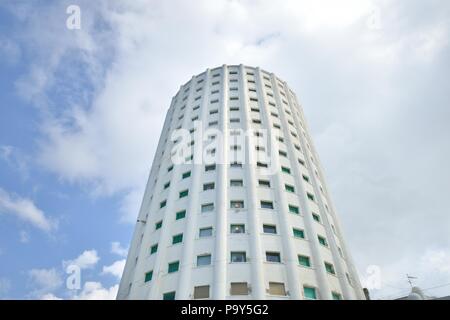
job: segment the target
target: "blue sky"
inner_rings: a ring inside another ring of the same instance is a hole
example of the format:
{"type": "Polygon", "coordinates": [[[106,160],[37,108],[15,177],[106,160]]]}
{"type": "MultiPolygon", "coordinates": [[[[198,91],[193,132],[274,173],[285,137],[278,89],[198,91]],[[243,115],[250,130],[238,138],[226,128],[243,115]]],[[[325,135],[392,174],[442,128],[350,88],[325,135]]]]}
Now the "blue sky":
{"type": "MultiPolygon", "coordinates": [[[[181,84],[207,68],[225,64],[249,64],[274,72],[289,83],[302,102],[353,257],[363,280],[368,276],[368,266],[375,265],[381,269],[381,287],[370,290],[375,298],[395,297],[407,293],[406,272],[417,276],[416,284],[428,288],[450,283],[450,216],[445,200],[450,189],[450,138],[449,48],[450,6],[446,0],[419,1],[347,0],[285,1],[278,5],[271,1],[107,1],[19,1],[5,0],[0,6],[0,298],[38,299],[43,298],[113,298],[159,135],[170,100],[181,84]],[[70,262],[82,266],[80,290],[67,290],[65,268],[70,262]],[[81,8],[81,30],[68,30],[66,8],[74,3],[81,8]]],[[[425,291],[431,295],[450,294],[450,286],[425,291]]]]}

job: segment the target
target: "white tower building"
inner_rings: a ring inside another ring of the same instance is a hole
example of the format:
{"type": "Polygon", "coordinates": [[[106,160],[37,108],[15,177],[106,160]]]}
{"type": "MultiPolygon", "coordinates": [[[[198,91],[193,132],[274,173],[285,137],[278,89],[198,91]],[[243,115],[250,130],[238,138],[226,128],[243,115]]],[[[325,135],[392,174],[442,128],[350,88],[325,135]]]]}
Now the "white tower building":
{"type": "Polygon", "coordinates": [[[200,73],[182,86],[172,100],[156,152],[119,289],[117,299],[364,299],[364,295],[355,269],[341,233],[341,229],[325,183],[321,167],[306,125],[302,109],[295,95],[286,83],[273,74],[260,69],[242,65],[223,66],[200,73]]]}

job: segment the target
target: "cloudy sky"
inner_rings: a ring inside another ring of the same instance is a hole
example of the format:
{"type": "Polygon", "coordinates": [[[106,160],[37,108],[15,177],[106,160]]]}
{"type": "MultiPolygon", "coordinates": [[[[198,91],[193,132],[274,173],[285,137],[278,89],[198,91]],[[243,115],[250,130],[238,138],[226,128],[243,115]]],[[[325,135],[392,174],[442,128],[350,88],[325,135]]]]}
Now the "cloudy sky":
{"type": "Polygon", "coordinates": [[[380,270],[381,284],[370,292],[374,298],[394,298],[408,292],[406,273],[417,277],[416,283],[432,295],[450,295],[450,211],[447,202],[450,192],[450,47],[450,3],[446,0],[391,0],[238,1],[227,0],[181,1],[108,0],[88,1],[2,0],[0,6],[0,298],[41,299],[101,299],[114,298],[141,198],[166,111],[179,86],[208,67],[242,63],[263,68],[286,80],[300,98],[356,265],[365,284],[375,265],[380,270]],[[81,270],[80,289],[67,289],[66,265],[77,264],[81,270]],[[81,8],[81,29],[66,28],[67,7],[74,4],[81,8]]]}

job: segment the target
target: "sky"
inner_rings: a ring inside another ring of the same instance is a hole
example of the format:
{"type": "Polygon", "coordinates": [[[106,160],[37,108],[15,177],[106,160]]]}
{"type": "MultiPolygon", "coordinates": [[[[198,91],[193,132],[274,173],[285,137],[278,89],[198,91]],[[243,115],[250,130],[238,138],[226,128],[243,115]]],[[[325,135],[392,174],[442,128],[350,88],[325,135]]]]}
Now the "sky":
{"type": "Polygon", "coordinates": [[[245,64],[273,72],[289,84],[301,101],[352,256],[364,285],[370,286],[373,299],[390,299],[409,294],[406,274],[416,277],[413,282],[431,296],[450,295],[450,211],[446,200],[450,193],[450,46],[450,3],[446,0],[369,0],[259,1],[255,0],[133,1],[103,0],[94,1],[4,0],[0,2],[0,299],[114,299],[140,204],[163,122],[172,97],[183,83],[206,69],[226,64],[245,64]],[[80,28],[70,28],[74,12],[68,9],[72,4],[80,9],[80,28]],[[67,268],[77,266],[78,283],[67,268]],[[374,273],[380,281],[372,282],[374,273]]]}

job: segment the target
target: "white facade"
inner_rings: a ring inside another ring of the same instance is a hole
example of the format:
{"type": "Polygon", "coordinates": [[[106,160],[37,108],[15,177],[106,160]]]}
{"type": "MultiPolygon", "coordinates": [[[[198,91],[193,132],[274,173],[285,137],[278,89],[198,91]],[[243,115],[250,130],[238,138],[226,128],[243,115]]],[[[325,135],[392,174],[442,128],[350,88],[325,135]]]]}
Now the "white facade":
{"type": "Polygon", "coordinates": [[[195,76],[181,88],[172,100],[157,149],[118,293],[117,299],[364,299],[364,295],[356,272],[340,231],[340,227],[324,181],[322,170],[307,129],[302,109],[295,95],[284,82],[272,74],[258,68],[224,65],[195,76]],[[194,138],[191,143],[178,136],[180,132],[194,138]],[[188,163],[177,164],[179,156],[188,163]],[[183,154],[180,145],[188,145],[183,154]]]}

